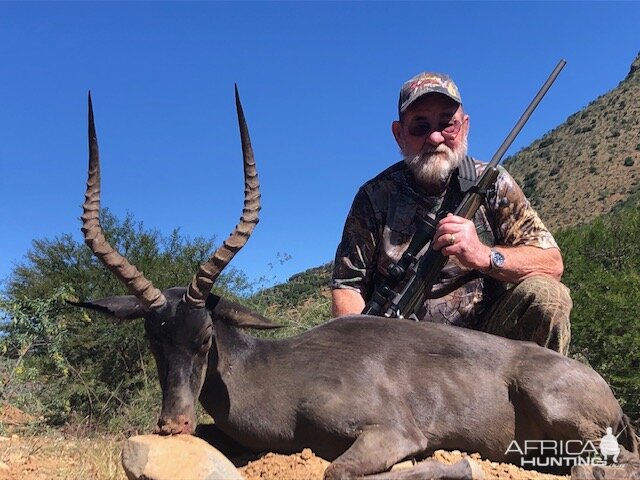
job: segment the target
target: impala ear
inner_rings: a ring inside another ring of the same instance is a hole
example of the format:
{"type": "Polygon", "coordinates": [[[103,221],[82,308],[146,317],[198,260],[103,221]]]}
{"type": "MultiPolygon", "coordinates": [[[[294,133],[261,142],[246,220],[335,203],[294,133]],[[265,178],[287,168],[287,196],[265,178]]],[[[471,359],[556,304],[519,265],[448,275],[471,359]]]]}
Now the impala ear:
{"type": "Polygon", "coordinates": [[[210,310],[213,317],[220,318],[224,323],[241,328],[270,329],[281,328],[284,326],[275,323],[269,319],[245,307],[238,303],[230,301],[213,294],[211,294],[207,297],[206,304],[206,308],[210,310]]]}
{"type": "Polygon", "coordinates": [[[132,295],[120,296],[109,297],[92,301],[82,302],[74,302],[68,301],[67,303],[77,307],[85,308],[101,312],[110,316],[123,320],[128,320],[140,318],[144,316],[145,312],[137,297],[132,295]]]}

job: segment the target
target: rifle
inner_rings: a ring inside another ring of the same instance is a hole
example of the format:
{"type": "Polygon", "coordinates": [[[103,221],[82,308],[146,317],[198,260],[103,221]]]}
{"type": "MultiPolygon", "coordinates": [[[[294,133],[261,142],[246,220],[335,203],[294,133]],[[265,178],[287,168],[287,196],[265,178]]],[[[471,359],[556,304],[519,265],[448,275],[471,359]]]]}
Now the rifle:
{"type": "Polygon", "coordinates": [[[480,177],[466,191],[459,205],[447,205],[447,199],[436,218],[417,219],[416,231],[407,249],[398,262],[390,265],[387,272],[389,277],[376,289],[361,314],[378,315],[382,314],[387,317],[410,318],[422,304],[426,295],[431,291],[446,261],[447,257],[429,247],[423,255],[419,254],[432,239],[438,222],[449,213],[468,219],[472,219],[479,207],[487,190],[496,182],[498,175],[497,167],[503,156],[553,83],[567,62],[561,59],[546,81],[496,152],[480,177]],[[405,278],[406,283],[400,292],[394,291],[405,278]]]}

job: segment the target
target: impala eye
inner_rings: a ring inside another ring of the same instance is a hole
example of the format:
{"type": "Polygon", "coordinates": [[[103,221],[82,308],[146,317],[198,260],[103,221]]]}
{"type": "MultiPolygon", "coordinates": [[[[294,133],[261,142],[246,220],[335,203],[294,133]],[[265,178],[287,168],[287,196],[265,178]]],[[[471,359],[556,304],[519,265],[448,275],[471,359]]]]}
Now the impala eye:
{"type": "Polygon", "coordinates": [[[200,345],[200,352],[203,354],[207,353],[211,347],[212,340],[212,336],[210,335],[205,335],[200,345]]]}

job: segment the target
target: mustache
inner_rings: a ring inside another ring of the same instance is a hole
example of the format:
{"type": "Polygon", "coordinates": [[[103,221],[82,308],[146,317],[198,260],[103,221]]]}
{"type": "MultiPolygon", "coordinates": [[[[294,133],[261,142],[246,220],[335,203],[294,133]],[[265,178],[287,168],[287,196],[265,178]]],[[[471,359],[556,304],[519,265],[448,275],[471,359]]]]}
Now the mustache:
{"type": "Polygon", "coordinates": [[[446,185],[452,171],[461,163],[462,159],[467,154],[467,142],[465,137],[460,145],[455,148],[451,148],[443,143],[436,146],[430,145],[425,145],[419,154],[408,156],[403,154],[405,163],[413,175],[414,179],[425,188],[430,191],[441,191],[446,185]]]}
{"type": "Polygon", "coordinates": [[[441,144],[436,147],[425,147],[423,150],[416,154],[411,156],[403,156],[406,164],[411,167],[418,168],[422,168],[431,169],[427,166],[431,160],[436,161],[447,161],[447,163],[457,163],[455,160],[457,156],[455,151],[443,144],[441,144]]]}
{"type": "Polygon", "coordinates": [[[444,144],[441,144],[437,146],[426,146],[418,153],[412,156],[403,155],[405,162],[415,164],[427,162],[433,157],[446,157],[446,159],[450,159],[456,157],[458,152],[444,144]]]}
{"type": "Polygon", "coordinates": [[[420,156],[425,155],[427,155],[437,153],[452,153],[452,149],[451,149],[447,146],[443,144],[439,144],[436,148],[431,148],[425,147],[419,154],[420,156]]]}

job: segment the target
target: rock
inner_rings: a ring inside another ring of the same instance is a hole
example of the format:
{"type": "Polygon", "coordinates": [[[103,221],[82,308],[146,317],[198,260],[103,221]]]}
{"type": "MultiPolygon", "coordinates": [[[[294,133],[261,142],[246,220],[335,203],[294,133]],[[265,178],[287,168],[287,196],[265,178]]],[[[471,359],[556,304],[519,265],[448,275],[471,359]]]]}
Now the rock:
{"type": "Polygon", "coordinates": [[[143,435],[129,438],[124,445],[121,458],[124,469],[129,480],[223,480],[242,480],[242,476],[231,462],[217,450],[203,440],[190,435],[163,436],[155,435],[143,435]]]}
{"type": "Polygon", "coordinates": [[[5,463],[1,461],[0,462],[0,472],[8,472],[10,470],[9,466],[5,463]]]}
{"type": "Polygon", "coordinates": [[[300,454],[300,458],[303,460],[310,460],[313,456],[312,450],[308,448],[304,448],[300,454]]]}

